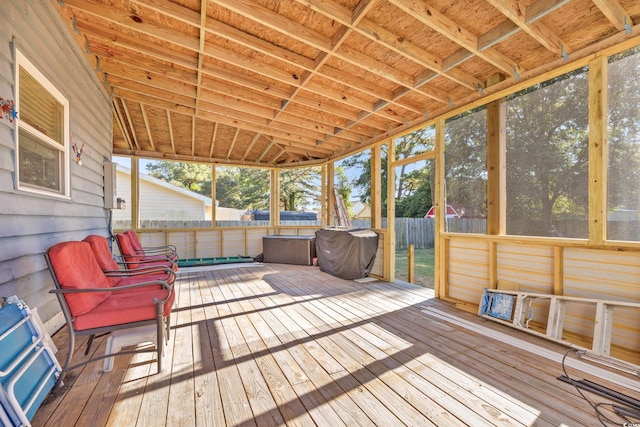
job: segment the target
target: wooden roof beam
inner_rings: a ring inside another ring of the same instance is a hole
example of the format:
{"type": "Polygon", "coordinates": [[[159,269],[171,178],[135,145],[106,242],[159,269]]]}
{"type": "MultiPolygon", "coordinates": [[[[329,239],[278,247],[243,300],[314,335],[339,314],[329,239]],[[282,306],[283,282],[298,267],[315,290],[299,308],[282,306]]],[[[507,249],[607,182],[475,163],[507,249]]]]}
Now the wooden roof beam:
{"type": "Polygon", "coordinates": [[[140,108],[145,128],[149,142],[153,151],[157,150],[156,149],[153,139],[153,135],[150,128],[148,116],[145,109],[144,104],[140,104],[140,108]]]}
{"type": "Polygon", "coordinates": [[[236,128],[236,130],[233,137],[231,142],[226,156],[226,160],[228,161],[233,151],[233,149],[237,141],[238,136],[240,131],[240,128],[236,128]]]}
{"type": "MultiPolygon", "coordinates": [[[[454,76],[442,71],[442,59],[405,40],[399,41],[397,35],[365,18],[365,13],[373,7],[376,1],[361,1],[351,16],[349,10],[333,1],[327,0],[320,1],[296,0],[301,3],[309,6],[314,10],[345,25],[350,25],[353,30],[375,42],[413,61],[420,65],[472,90],[476,90],[481,81],[461,70],[457,70],[454,76]]],[[[443,100],[439,98],[437,100],[442,102],[443,100]]]]}
{"type": "Polygon", "coordinates": [[[561,56],[572,52],[571,47],[545,26],[542,22],[536,21],[529,24],[525,20],[526,10],[521,10],[517,2],[509,0],[485,0],[529,35],[535,40],[547,49],[561,56]]]}
{"type": "Polygon", "coordinates": [[[131,134],[135,147],[135,149],[140,150],[140,145],[137,138],[136,134],[134,130],[133,124],[130,112],[126,102],[122,101],[122,105],[125,115],[127,123],[128,123],[131,130],[131,134]]]}
{"type": "Polygon", "coordinates": [[[270,163],[273,165],[275,165],[279,157],[280,158],[284,153],[285,155],[286,151],[284,148],[281,148],[279,153],[275,156],[272,159],[270,163]]]}
{"type": "Polygon", "coordinates": [[[191,117],[191,156],[195,156],[195,151],[196,131],[196,117],[195,115],[191,117]]]}
{"type": "Polygon", "coordinates": [[[197,71],[196,99],[195,110],[197,115],[199,107],[199,103],[201,95],[203,74],[202,69],[205,53],[206,28],[207,16],[207,8],[208,0],[201,0],[200,16],[199,37],[198,54],[197,71]]]}
{"type": "MultiPolygon", "coordinates": [[[[240,126],[246,129],[245,123],[249,123],[258,124],[267,128],[272,129],[274,134],[285,135],[292,139],[298,139],[308,141],[314,141],[318,138],[326,137],[329,134],[320,132],[308,130],[301,130],[296,126],[278,122],[277,125],[271,125],[267,119],[261,121],[259,117],[254,116],[250,113],[242,113],[238,112],[234,114],[229,123],[236,123],[228,125],[235,127],[240,126]]],[[[228,117],[228,114],[224,108],[215,108],[215,106],[207,105],[203,102],[199,118],[205,117],[205,113],[228,117]]],[[[338,141],[335,145],[342,145],[338,141]]]]}
{"type": "MultiPolygon", "coordinates": [[[[204,53],[208,56],[221,60],[237,67],[238,66],[253,70],[257,73],[284,83],[295,86],[300,84],[291,75],[276,67],[250,60],[245,57],[223,49],[211,44],[205,44],[204,53]]],[[[138,28],[129,24],[130,19],[120,16],[115,12],[111,12],[105,15],[113,22],[119,23],[126,23],[125,27],[137,30],[138,28]]],[[[80,8],[85,5],[88,12],[100,13],[105,11],[103,7],[97,7],[93,8],[89,2],[85,3],[72,0],[74,7],[80,8]]],[[[160,39],[165,41],[172,42],[172,40],[166,38],[165,30],[151,31],[154,27],[150,25],[150,29],[146,31],[149,35],[156,36],[160,39]]],[[[348,102],[343,99],[345,97],[337,96],[332,98],[336,101],[344,104],[351,105],[358,100],[350,96],[348,102]]],[[[180,46],[188,48],[193,50],[195,43],[187,43],[183,38],[181,43],[176,43],[180,46]]],[[[233,73],[229,73],[228,77],[229,81],[236,83],[239,76],[233,73]]],[[[360,109],[364,109],[371,108],[371,105],[367,103],[363,103],[354,105],[360,109]]],[[[205,71],[209,69],[198,60],[199,71],[205,71]]],[[[264,81],[259,83],[264,91],[264,81]]],[[[194,65],[188,64],[193,69],[194,65]]],[[[189,23],[196,25],[193,21],[189,23]]],[[[105,31],[105,36],[109,33],[105,31]]],[[[322,95],[327,95],[323,91],[322,95]]]]}
{"type": "Polygon", "coordinates": [[[632,19],[630,16],[617,0],[592,0],[594,3],[615,27],[616,29],[620,31],[624,30],[630,33],[634,24],[632,19]]]}
{"type": "Polygon", "coordinates": [[[537,0],[525,9],[525,23],[530,24],[546,16],[552,12],[563,6],[571,0],[537,0]]]}
{"type": "Polygon", "coordinates": [[[151,23],[147,23],[144,19],[135,20],[130,17],[136,13],[134,12],[126,13],[124,10],[106,5],[102,5],[91,1],[81,0],[64,0],[65,6],[87,13],[119,25],[125,28],[177,45],[198,53],[200,41],[194,37],[185,34],[181,34],[166,28],[151,23]]]}
{"type": "MultiPolygon", "coordinates": [[[[215,146],[217,136],[218,128],[218,123],[214,121],[213,125],[213,129],[209,153],[209,157],[211,158],[213,157],[213,153],[215,146]]],[[[242,160],[245,161],[244,157],[242,160]]]]}
{"type": "Polygon", "coordinates": [[[491,47],[481,51],[478,47],[478,38],[469,31],[432,7],[422,0],[387,0],[392,4],[431,28],[480,58],[509,75],[513,76],[518,68],[517,64],[503,54],[491,47]]]}
{"type": "MultiPolygon", "coordinates": [[[[235,41],[254,50],[258,50],[280,60],[294,59],[293,65],[309,67],[309,60],[285,49],[271,44],[265,41],[249,35],[220,22],[216,22],[212,24],[207,23],[207,30],[235,41]]],[[[170,5],[157,4],[149,5],[144,2],[135,1],[146,7],[150,7],[157,12],[169,15],[191,25],[196,25],[197,14],[189,9],[170,5]]],[[[314,73],[324,62],[330,56],[325,54],[321,60],[316,59],[314,66],[300,82],[308,81],[314,73]]],[[[359,11],[361,17],[373,6],[373,1],[368,0],[361,3],[359,11]]],[[[419,113],[419,108],[410,106],[388,97],[383,97],[401,107],[411,109],[419,113]]],[[[272,75],[269,76],[285,83],[292,84],[288,73],[283,79],[272,75]]],[[[332,40],[333,52],[341,44],[340,40],[332,40]]],[[[299,92],[302,84],[294,85],[293,92],[294,97],[299,92]]],[[[265,66],[255,66],[250,68],[261,74],[265,66]]],[[[236,66],[239,57],[226,61],[236,66]]],[[[379,86],[373,86],[376,97],[380,92],[379,86]]],[[[218,53],[206,52],[211,56],[219,58],[218,53]]],[[[343,98],[338,96],[335,100],[339,102],[344,102],[343,98]]],[[[357,84],[349,86],[358,88],[364,85],[357,84]]],[[[344,80],[334,79],[339,83],[344,84],[344,80]]],[[[345,32],[341,39],[343,40],[349,32],[345,32]]],[[[275,71],[279,73],[281,69],[275,68],[275,71]]],[[[358,107],[366,110],[364,106],[358,107]]],[[[287,99],[291,99],[291,93],[287,99]]]]}
{"type": "MultiPolygon", "coordinates": [[[[270,128],[257,124],[256,118],[247,117],[246,121],[236,118],[232,118],[227,115],[201,110],[198,116],[203,119],[233,127],[234,128],[240,124],[246,130],[260,133],[274,137],[278,137],[304,147],[311,145],[315,145],[315,139],[309,138],[270,128]]],[[[158,99],[152,97],[148,97],[143,94],[132,92],[127,92],[120,89],[116,89],[116,96],[125,96],[129,101],[142,103],[157,107],[171,110],[178,113],[193,116],[193,111],[187,112],[182,108],[178,108],[174,104],[158,99]]],[[[135,145],[136,149],[140,151],[140,147],[134,134],[135,145]]],[[[131,120],[126,104],[124,104],[125,114],[131,120]]],[[[330,150],[323,150],[328,154],[334,151],[330,150]]]]}
{"type": "Polygon", "coordinates": [[[264,157],[271,149],[274,145],[275,144],[272,140],[264,149],[261,154],[256,161],[256,163],[260,163],[264,157]]]}
{"type": "Polygon", "coordinates": [[[241,159],[243,162],[247,159],[246,158],[260,137],[262,135],[258,133],[255,133],[253,137],[245,150],[245,151],[241,159]]]}
{"type": "Polygon", "coordinates": [[[112,104],[114,108],[114,113],[116,117],[116,121],[121,131],[126,142],[130,149],[133,149],[134,146],[132,140],[132,136],[133,132],[130,124],[127,120],[127,116],[125,114],[122,110],[121,106],[123,102],[114,97],[112,101],[112,104]]]}
{"type": "Polygon", "coordinates": [[[332,41],[328,38],[312,31],[299,24],[289,20],[280,15],[253,2],[248,0],[216,0],[216,3],[245,17],[311,46],[321,51],[330,53],[335,57],[343,61],[364,69],[368,71],[382,75],[398,84],[402,84],[411,87],[412,79],[404,73],[358,52],[357,60],[350,54],[354,51],[348,48],[346,53],[341,50],[332,51],[332,41]]]}

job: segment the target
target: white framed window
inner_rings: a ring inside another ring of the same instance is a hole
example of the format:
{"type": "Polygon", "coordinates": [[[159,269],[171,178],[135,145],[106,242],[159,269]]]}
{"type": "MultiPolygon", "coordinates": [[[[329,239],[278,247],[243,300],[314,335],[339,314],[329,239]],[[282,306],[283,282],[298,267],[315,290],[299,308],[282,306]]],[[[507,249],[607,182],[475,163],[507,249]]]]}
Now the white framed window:
{"type": "Polygon", "coordinates": [[[69,137],[69,102],[53,85],[17,48],[15,54],[15,69],[16,83],[15,88],[16,108],[18,112],[16,145],[16,169],[17,175],[16,184],[18,189],[35,193],[70,198],[69,137]]]}

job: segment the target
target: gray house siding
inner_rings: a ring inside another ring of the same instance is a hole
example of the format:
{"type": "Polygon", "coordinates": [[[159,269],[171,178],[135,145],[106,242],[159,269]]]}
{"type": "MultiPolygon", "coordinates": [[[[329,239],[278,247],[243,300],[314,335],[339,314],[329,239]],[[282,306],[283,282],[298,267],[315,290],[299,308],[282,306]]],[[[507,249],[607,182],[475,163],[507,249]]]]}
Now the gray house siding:
{"type": "Polygon", "coordinates": [[[86,54],[76,47],[75,37],[59,14],[55,1],[45,0],[28,1],[20,0],[2,0],[0,4],[0,98],[14,99],[14,80],[13,43],[69,101],[70,130],[78,145],[87,144],[80,166],[69,158],[71,200],[36,195],[15,190],[15,124],[0,118],[0,297],[16,295],[38,310],[50,333],[60,327],[62,323],[57,299],[47,292],[53,287],[43,255],[50,246],[61,241],[82,239],[89,234],[108,235],[108,210],[104,209],[104,160],[111,159],[111,141],[112,117],[109,95],[95,74],[86,54]]]}

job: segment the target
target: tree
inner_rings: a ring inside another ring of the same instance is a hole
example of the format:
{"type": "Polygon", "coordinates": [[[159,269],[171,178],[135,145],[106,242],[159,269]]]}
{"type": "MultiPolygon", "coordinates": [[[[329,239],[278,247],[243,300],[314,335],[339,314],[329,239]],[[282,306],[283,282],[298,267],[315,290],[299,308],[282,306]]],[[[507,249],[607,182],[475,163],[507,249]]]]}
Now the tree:
{"type": "Polygon", "coordinates": [[[149,175],[167,182],[179,187],[185,188],[200,194],[207,196],[211,196],[211,166],[197,163],[176,162],[170,161],[154,161],[146,164],[146,169],[149,175]]]}
{"type": "MultiPolygon", "coordinates": [[[[518,220],[525,220],[518,229],[511,229],[511,234],[556,235],[554,220],[562,215],[575,219],[586,219],[588,204],[588,75],[586,69],[582,68],[531,87],[509,97],[507,105],[507,220],[513,223],[518,220]]],[[[570,237],[587,237],[588,229],[585,221],[582,227],[572,229],[570,237]]]]}
{"type": "Polygon", "coordinates": [[[447,204],[455,205],[461,215],[472,217],[481,217],[486,216],[487,185],[487,167],[486,162],[487,142],[487,132],[486,107],[480,108],[462,113],[447,120],[445,130],[445,175],[447,204]]]}
{"type": "Polygon", "coordinates": [[[351,202],[351,196],[352,188],[343,166],[335,166],[334,172],[335,176],[334,181],[334,186],[338,193],[342,198],[344,202],[347,212],[351,212],[352,203],[351,202]]]}
{"type": "Polygon", "coordinates": [[[270,175],[268,170],[256,168],[236,167],[216,167],[216,198],[220,205],[226,207],[251,210],[256,209],[260,210],[269,209],[270,199],[270,175]]]}
{"type": "MultiPolygon", "coordinates": [[[[403,164],[396,173],[396,217],[403,217],[424,216],[429,209],[431,204],[431,180],[429,171],[412,172],[408,174],[409,165],[403,164]],[[422,179],[416,181],[416,177],[421,177],[422,179]],[[428,196],[428,200],[423,199],[428,196]]],[[[398,160],[415,156],[429,150],[433,150],[435,146],[435,126],[429,126],[417,130],[411,133],[398,138],[394,141],[395,145],[395,153],[398,160]]]]}
{"type": "Polygon", "coordinates": [[[320,180],[321,176],[319,167],[305,167],[303,168],[294,168],[281,170],[280,175],[280,206],[283,211],[303,211],[313,206],[320,207],[320,180]]]}
{"type": "Polygon", "coordinates": [[[609,69],[609,113],[608,117],[609,133],[609,142],[608,211],[614,211],[623,208],[635,210],[640,210],[640,144],[640,122],[637,118],[640,107],[640,48],[636,48],[623,52],[613,57],[609,69]]]}
{"type": "Polygon", "coordinates": [[[428,166],[422,166],[402,175],[402,191],[397,193],[396,206],[396,217],[421,218],[425,216],[432,204],[431,181],[430,177],[432,169],[428,166]]]}

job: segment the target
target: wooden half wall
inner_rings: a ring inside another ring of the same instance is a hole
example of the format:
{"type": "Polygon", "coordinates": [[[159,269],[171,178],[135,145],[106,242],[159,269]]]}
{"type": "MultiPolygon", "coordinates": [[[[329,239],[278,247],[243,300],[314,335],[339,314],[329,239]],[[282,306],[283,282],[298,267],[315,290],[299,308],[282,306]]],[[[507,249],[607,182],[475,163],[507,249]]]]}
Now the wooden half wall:
{"type": "MultiPolygon", "coordinates": [[[[496,288],[498,280],[506,280],[519,283],[519,291],[526,292],[615,301],[635,301],[640,293],[640,251],[614,247],[606,248],[594,248],[567,242],[543,241],[539,239],[507,238],[509,237],[446,235],[443,239],[446,250],[446,295],[440,295],[445,299],[468,311],[476,312],[484,287],[496,288]]],[[[612,341],[612,354],[636,364],[640,363],[640,310],[618,308],[614,311],[612,341]]],[[[564,332],[571,342],[581,345],[590,346],[593,336],[595,318],[595,305],[574,303],[567,307],[564,332]]],[[[548,301],[534,305],[532,313],[532,325],[544,328],[548,315],[548,301]]]]}
{"type": "MultiPolygon", "coordinates": [[[[314,236],[318,227],[278,227],[270,226],[266,227],[257,226],[253,227],[229,227],[194,229],[173,229],[148,231],[144,230],[137,231],[144,246],[174,245],[181,258],[203,258],[241,256],[256,256],[263,252],[262,237],[270,235],[303,236],[314,236]]],[[[380,278],[385,277],[384,264],[384,253],[386,230],[379,229],[375,231],[379,234],[378,249],[371,275],[380,278]]]]}

